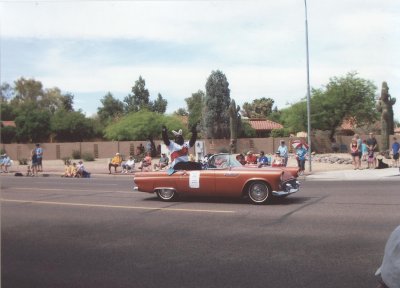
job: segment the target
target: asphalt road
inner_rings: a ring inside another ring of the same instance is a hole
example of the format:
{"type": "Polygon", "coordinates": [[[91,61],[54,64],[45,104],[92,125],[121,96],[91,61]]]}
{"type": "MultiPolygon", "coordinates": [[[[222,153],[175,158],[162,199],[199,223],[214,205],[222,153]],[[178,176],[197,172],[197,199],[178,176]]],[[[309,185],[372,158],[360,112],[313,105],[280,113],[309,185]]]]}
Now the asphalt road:
{"type": "Polygon", "coordinates": [[[382,259],[384,246],[390,233],[400,222],[400,181],[304,181],[300,192],[268,205],[256,206],[240,200],[230,199],[192,198],[170,203],[161,202],[153,195],[132,191],[132,181],[126,177],[81,179],[8,177],[2,177],[1,206],[1,282],[3,288],[36,287],[202,287],[305,287],[309,288],[352,287],[377,287],[373,276],[382,259]]]}

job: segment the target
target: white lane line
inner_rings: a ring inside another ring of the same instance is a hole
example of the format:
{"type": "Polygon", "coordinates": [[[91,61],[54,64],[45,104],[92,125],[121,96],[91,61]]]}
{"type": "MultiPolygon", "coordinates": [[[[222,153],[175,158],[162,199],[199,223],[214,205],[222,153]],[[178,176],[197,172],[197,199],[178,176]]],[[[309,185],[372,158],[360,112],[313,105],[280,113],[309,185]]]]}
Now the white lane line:
{"type": "Polygon", "coordinates": [[[94,189],[78,189],[80,190],[72,189],[52,188],[38,188],[20,187],[9,187],[11,188],[7,188],[7,190],[3,190],[3,192],[9,190],[22,190],[27,191],[25,190],[38,192],[47,191],[56,191],[75,192],[89,192],[108,193],[125,193],[132,194],[132,195],[137,192],[127,191],[120,191],[116,190],[112,191],[97,191],[94,189]]]}
{"type": "Polygon", "coordinates": [[[38,201],[24,200],[2,199],[0,199],[1,202],[21,203],[28,204],[49,205],[72,206],[84,207],[107,208],[127,209],[146,210],[152,210],[171,211],[190,212],[213,213],[235,213],[235,211],[223,210],[212,210],[194,209],[172,208],[164,208],[160,207],[158,208],[152,207],[130,206],[109,205],[97,204],[84,204],[80,203],[60,202],[38,201]]]}

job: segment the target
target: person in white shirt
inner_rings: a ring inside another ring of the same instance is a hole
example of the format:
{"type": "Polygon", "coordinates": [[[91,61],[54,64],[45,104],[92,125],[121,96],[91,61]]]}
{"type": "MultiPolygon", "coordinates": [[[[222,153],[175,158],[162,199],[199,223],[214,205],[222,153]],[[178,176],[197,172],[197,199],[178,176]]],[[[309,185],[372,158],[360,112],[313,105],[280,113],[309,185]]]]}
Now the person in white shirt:
{"type": "Polygon", "coordinates": [[[122,169],[121,173],[125,173],[125,174],[129,172],[134,172],[135,162],[135,161],[132,156],[129,156],[129,159],[125,162],[122,164],[122,169]]]}
{"type": "Polygon", "coordinates": [[[195,143],[197,138],[197,134],[196,125],[191,128],[192,135],[190,140],[185,142],[182,135],[182,130],[176,131],[172,131],[175,137],[175,141],[169,140],[168,135],[168,131],[165,125],[162,128],[162,136],[164,143],[167,147],[170,152],[171,161],[171,167],[175,170],[192,170],[201,169],[201,164],[194,162],[189,162],[189,148],[193,147],[195,143]],[[199,164],[199,168],[195,167],[195,164],[199,164]]]}
{"type": "Polygon", "coordinates": [[[288,158],[288,147],[286,145],[284,140],[280,140],[280,146],[278,147],[278,151],[280,156],[282,159],[282,165],[286,167],[287,166],[288,158]]]}

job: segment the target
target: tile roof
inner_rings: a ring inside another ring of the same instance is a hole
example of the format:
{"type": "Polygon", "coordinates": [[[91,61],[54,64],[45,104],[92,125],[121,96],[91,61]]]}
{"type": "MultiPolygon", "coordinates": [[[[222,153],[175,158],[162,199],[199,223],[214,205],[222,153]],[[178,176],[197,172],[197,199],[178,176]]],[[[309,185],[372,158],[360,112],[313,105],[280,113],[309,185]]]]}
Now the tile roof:
{"type": "Polygon", "coordinates": [[[274,122],[270,120],[264,119],[250,119],[248,120],[252,128],[259,131],[271,130],[278,129],[282,129],[283,127],[281,124],[274,122]]]}
{"type": "Polygon", "coordinates": [[[1,126],[4,127],[16,127],[15,121],[1,121],[1,126]]]}

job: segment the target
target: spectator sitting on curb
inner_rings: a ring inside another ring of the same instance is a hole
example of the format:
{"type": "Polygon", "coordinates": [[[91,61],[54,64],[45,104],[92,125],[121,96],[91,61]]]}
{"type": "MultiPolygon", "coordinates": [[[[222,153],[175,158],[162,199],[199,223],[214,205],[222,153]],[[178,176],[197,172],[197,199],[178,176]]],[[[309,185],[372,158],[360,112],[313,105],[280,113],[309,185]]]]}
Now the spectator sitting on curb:
{"type": "Polygon", "coordinates": [[[158,164],[156,162],[154,165],[154,170],[161,170],[166,167],[168,166],[169,162],[169,160],[165,153],[162,153],[158,164]]]}
{"type": "Polygon", "coordinates": [[[66,165],[64,170],[64,174],[61,175],[61,177],[72,177],[72,167],[70,162],[68,161],[67,160],[66,165]]]}
{"type": "Polygon", "coordinates": [[[78,163],[77,168],[77,173],[78,177],[85,178],[90,178],[90,173],[87,171],[86,170],[83,164],[83,162],[81,159],[78,163]]]}
{"type": "Polygon", "coordinates": [[[134,172],[135,162],[135,161],[132,156],[129,156],[129,157],[128,161],[124,162],[122,165],[122,169],[121,173],[125,173],[125,174],[129,172],[133,173],[134,172]]]}
{"type": "Polygon", "coordinates": [[[120,153],[116,153],[116,154],[111,160],[108,166],[109,170],[109,174],[111,174],[111,167],[115,167],[114,168],[115,173],[117,173],[117,167],[119,167],[121,165],[122,161],[122,156],[121,158],[120,153]]]}
{"type": "Polygon", "coordinates": [[[147,152],[146,155],[147,156],[143,159],[139,168],[142,172],[143,170],[144,169],[145,169],[144,171],[151,171],[151,167],[152,161],[151,153],[149,152],[147,152]]]}

